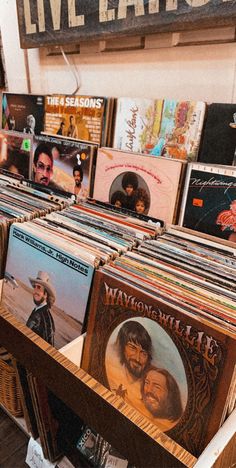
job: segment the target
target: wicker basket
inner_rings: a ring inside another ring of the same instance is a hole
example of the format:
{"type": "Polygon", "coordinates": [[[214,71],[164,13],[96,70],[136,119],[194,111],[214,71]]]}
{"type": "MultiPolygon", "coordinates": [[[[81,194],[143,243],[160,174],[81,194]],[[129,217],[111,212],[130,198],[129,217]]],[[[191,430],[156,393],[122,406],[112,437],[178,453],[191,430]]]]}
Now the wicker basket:
{"type": "Polygon", "coordinates": [[[4,348],[0,347],[0,402],[6,410],[10,412],[13,416],[18,417],[23,415],[21,401],[20,396],[19,385],[15,370],[12,364],[12,357],[4,348]]]}

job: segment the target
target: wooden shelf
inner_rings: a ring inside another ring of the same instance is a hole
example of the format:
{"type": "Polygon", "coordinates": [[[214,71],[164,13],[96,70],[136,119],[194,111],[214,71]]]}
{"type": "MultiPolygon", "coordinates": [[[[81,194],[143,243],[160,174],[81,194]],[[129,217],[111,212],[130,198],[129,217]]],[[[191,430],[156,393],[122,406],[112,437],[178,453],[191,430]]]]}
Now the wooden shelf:
{"type": "MultiPolygon", "coordinates": [[[[197,45],[206,45],[213,44],[230,43],[235,41],[235,26],[225,26],[223,27],[219,27],[199,29],[187,31],[169,32],[130,36],[115,38],[108,38],[104,40],[83,41],[79,44],[73,43],[63,45],[63,51],[68,55],[93,55],[111,53],[134,51],[136,52],[141,51],[144,53],[153,49],[157,49],[197,45]]],[[[40,54],[43,56],[61,56],[61,46],[57,45],[53,45],[51,46],[46,46],[42,49],[40,49],[40,54]]]]}
{"type": "Polygon", "coordinates": [[[0,342],[32,373],[44,381],[45,385],[70,407],[83,420],[103,437],[132,463],[136,466],[167,468],[189,467],[204,468],[212,466],[225,468],[231,466],[236,457],[236,450],[231,448],[236,446],[235,427],[236,416],[235,411],[227,421],[226,430],[222,427],[219,433],[224,433],[224,443],[220,444],[217,437],[213,439],[214,443],[212,450],[209,445],[198,460],[157,428],[135,410],[96,381],[84,371],[70,361],[54,348],[50,346],[2,307],[0,307],[0,342]],[[206,453],[211,454],[212,465],[206,464],[206,453]]]}

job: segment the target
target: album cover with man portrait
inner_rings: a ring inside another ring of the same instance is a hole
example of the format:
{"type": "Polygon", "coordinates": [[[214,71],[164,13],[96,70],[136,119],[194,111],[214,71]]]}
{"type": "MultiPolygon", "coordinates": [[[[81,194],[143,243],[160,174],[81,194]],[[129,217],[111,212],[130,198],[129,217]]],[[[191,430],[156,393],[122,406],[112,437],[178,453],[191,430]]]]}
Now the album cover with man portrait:
{"type": "Polygon", "coordinates": [[[6,130],[13,130],[30,134],[35,135],[33,134],[39,135],[43,131],[44,127],[44,106],[45,96],[41,95],[27,94],[22,94],[3,92],[2,97],[2,128],[6,130]]]}
{"type": "Polygon", "coordinates": [[[116,207],[131,210],[137,213],[151,216],[155,218],[160,219],[167,223],[174,223],[175,221],[178,204],[186,163],[177,159],[158,158],[151,156],[138,153],[133,153],[107,148],[99,148],[98,151],[95,175],[93,198],[101,201],[110,203],[116,207]]]}
{"type": "Polygon", "coordinates": [[[49,188],[56,190],[64,191],[74,195],[79,198],[86,198],[91,195],[92,187],[92,177],[94,173],[95,158],[97,149],[97,145],[61,136],[42,134],[34,137],[33,142],[32,172],[31,177],[32,180],[49,188]]]}
{"type": "Polygon", "coordinates": [[[127,279],[116,275],[116,268],[104,268],[96,271],[89,313],[88,327],[81,367],[98,381],[130,405],[137,409],[142,415],[195,456],[199,455],[218,430],[225,410],[227,398],[234,372],[236,354],[235,335],[216,325],[212,326],[210,320],[186,313],[181,307],[173,306],[170,302],[130,284],[127,279]]]}
{"type": "Polygon", "coordinates": [[[63,239],[57,236],[56,231],[53,236],[45,232],[39,225],[32,222],[25,223],[15,223],[11,225],[9,239],[9,243],[2,294],[2,303],[20,322],[25,324],[33,331],[47,342],[59,349],[81,335],[94,271],[94,265],[83,257],[79,248],[71,249],[66,237],[63,239]]]}
{"type": "Polygon", "coordinates": [[[31,174],[32,148],[32,135],[28,134],[27,135],[21,132],[10,131],[4,130],[0,130],[0,169],[11,173],[20,175],[29,180],[31,174]]]}
{"type": "Polygon", "coordinates": [[[235,242],[236,242],[236,168],[209,165],[197,163],[189,165],[187,173],[180,214],[179,224],[184,227],[188,228],[235,242]]]}

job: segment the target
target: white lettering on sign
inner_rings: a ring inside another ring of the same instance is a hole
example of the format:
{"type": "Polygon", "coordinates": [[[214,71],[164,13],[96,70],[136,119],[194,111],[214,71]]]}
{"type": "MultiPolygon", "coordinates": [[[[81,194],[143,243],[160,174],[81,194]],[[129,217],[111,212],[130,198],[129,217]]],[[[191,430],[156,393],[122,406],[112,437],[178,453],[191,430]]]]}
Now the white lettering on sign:
{"type": "Polygon", "coordinates": [[[140,16],[145,14],[144,9],[144,4],[143,0],[121,0],[119,1],[118,12],[118,19],[125,19],[127,16],[127,7],[130,6],[134,6],[135,8],[135,16],[140,16]]]}
{"type": "Polygon", "coordinates": [[[178,4],[178,0],[166,0],[166,11],[177,10],[178,4]]]}
{"type": "Polygon", "coordinates": [[[37,0],[38,18],[38,22],[39,32],[44,32],[45,30],[45,17],[44,4],[44,0],[37,0]]]}
{"type": "MultiPolygon", "coordinates": [[[[159,11],[160,4],[159,0],[149,0],[149,14],[158,13],[159,11]]],[[[166,11],[176,10],[178,6],[178,0],[166,0],[166,11]]]]}
{"type": "Polygon", "coordinates": [[[26,34],[31,34],[36,33],[36,24],[33,24],[31,21],[31,17],[30,4],[29,0],[24,0],[24,12],[25,20],[26,34]]]}
{"type": "MultiPolygon", "coordinates": [[[[67,9],[63,11],[64,3],[60,0],[49,0],[46,9],[45,0],[23,0],[25,25],[26,35],[33,34],[40,32],[45,32],[46,28],[46,13],[47,15],[47,20],[52,22],[50,27],[55,31],[61,30],[61,22],[67,12],[68,14],[68,22],[64,29],[80,27],[85,25],[86,19],[84,14],[77,14],[80,3],[79,0],[67,0],[67,9]],[[33,16],[35,22],[31,21],[33,16]]],[[[118,0],[116,8],[109,8],[109,0],[97,0],[98,6],[97,5],[98,23],[101,23],[127,19],[128,7],[131,14],[137,17],[153,14],[159,14],[162,3],[158,0],[148,0],[144,2],[144,0],[118,0]],[[144,5],[149,5],[145,13],[144,5]]],[[[164,9],[160,13],[179,10],[180,15],[183,7],[178,0],[166,0],[164,4],[164,9]]],[[[212,0],[184,0],[192,9],[203,7],[212,2],[212,0]]],[[[235,0],[221,0],[221,3],[230,2],[234,5],[235,0]]]]}
{"type": "Polygon", "coordinates": [[[99,3],[99,21],[102,22],[115,20],[115,9],[108,10],[108,0],[100,0],[99,3]]]}
{"type": "Polygon", "coordinates": [[[83,26],[84,24],[84,15],[76,15],[75,0],[68,0],[68,11],[69,19],[68,17],[69,23],[69,27],[74,27],[83,26]]]}
{"type": "Polygon", "coordinates": [[[200,7],[206,5],[210,1],[212,0],[186,0],[186,1],[190,6],[194,8],[196,7],[200,7]]]}
{"type": "Polygon", "coordinates": [[[159,11],[159,0],[150,0],[149,3],[149,14],[151,14],[158,13],[159,11]]]}
{"type": "Polygon", "coordinates": [[[52,15],[53,29],[55,30],[59,30],[61,25],[61,0],[50,0],[51,11],[52,15]]]}

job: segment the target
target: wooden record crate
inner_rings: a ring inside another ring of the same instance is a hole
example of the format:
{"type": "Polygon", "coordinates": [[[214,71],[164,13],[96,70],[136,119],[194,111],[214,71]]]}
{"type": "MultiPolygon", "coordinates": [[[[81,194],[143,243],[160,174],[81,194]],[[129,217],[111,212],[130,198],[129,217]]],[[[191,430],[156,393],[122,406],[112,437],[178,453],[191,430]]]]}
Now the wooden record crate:
{"type": "Polygon", "coordinates": [[[197,468],[229,468],[235,466],[236,458],[236,438],[235,434],[236,420],[236,409],[230,416],[198,459],[192,455],[146,419],[135,410],[100,384],[83,370],[74,364],[53,347],[49,345],[2,307],[0,307],[0,341],[14,356],[23,365],[37,377],[43,380],[46,386],[71,408],[84,422],[96,431],[129,460],[133,464],[137,467],[166,468],[192,467],[197,468]]]}

